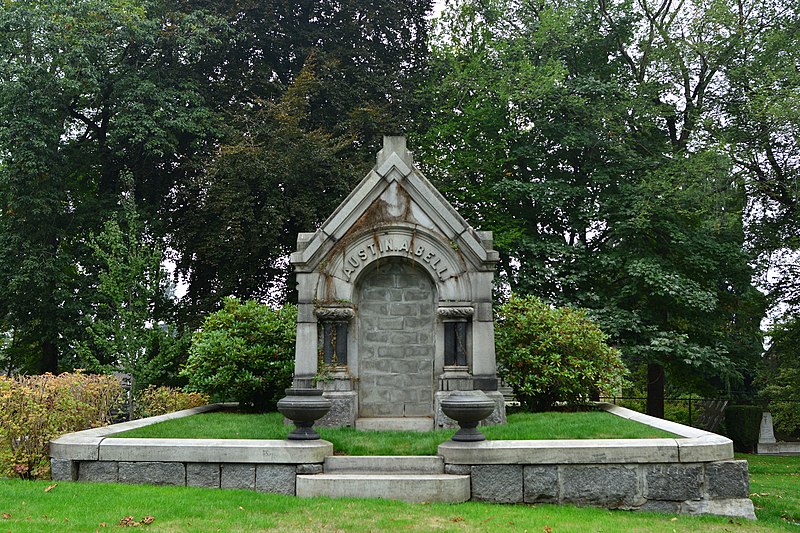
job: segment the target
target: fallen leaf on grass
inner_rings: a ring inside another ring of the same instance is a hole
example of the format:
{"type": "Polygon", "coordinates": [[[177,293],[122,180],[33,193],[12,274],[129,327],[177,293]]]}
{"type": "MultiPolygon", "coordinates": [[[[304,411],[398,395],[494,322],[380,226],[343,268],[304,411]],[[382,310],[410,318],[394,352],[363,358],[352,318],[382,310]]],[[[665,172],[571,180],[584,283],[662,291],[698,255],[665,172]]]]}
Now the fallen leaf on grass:
{"type": "Polygon", "coordinates": [[[544,528],[544,532],[547,533],[552,533],[552,528],[548,525],[547,524],[544,528]]]}
{"type": "Polygon", "coordinates": [[[50,485],[46,488],[44,490],[45,493],[47,493],[51,491],[53,489],[58,486],[58,482],[54,484],[50,485]]]}
{"type": "MultiPolygon", "coordinates": [[[[148,525],[153,523],[155,519],[153,516],[147,516],[143,518],[139,521],[134,520],[133,516],[125,516],[120,520],[118,525],[122,527],[138,527],[142,525],[148,525]]],[[[105,522],[100,525],[105,526],[105,522]]]]}
{"type": "Polygon", "coordinates": [[[102,521],[99,525],[99,527],[107,527],[107,523],[103,522],[102,521]]]}
{"type": "Polygon", "coordinates": [[[2,513],[2,518],[5,519],[10,519],[12,515],[8,513],[2,513]]]}
{"type": "Polygon", "coordinates": [[[673,517],[672,519],[671,517],[671,521],[677,521],[678,519],[677,517],[673,517]]]}
{"type": "Polygon", "coordinates": [[[452,523],[453,522],[462,522],[465,520],[464,518],[460,516],[455,516],[457,517],[451,518],[452,523]]]}

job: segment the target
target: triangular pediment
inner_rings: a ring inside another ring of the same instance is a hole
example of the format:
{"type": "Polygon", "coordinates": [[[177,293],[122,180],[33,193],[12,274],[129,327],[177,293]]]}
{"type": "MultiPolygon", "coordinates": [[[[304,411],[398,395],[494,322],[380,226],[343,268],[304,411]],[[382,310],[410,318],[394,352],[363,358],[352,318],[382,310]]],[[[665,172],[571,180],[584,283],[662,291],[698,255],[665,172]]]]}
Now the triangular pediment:
{"type": "Polygon", "coordinates": [[[412,153],[407,150],[405,136],[386,136],[382,150],[378,154],[376,165],[330,216],[315,233],[301,234],[298,239],[298,251],[292,254],[291,261],[299,271],[309,272],[314,270],[349,239],[357,238],[367,232],[374,232],[391,227],[413,228],[445,241],[460,251],[467,263],[477,270],[492,270],[497,259],[497,253],[492,248],[491,232],[477,232],[469,225],[420,171],[414,164],[412,153]]]}

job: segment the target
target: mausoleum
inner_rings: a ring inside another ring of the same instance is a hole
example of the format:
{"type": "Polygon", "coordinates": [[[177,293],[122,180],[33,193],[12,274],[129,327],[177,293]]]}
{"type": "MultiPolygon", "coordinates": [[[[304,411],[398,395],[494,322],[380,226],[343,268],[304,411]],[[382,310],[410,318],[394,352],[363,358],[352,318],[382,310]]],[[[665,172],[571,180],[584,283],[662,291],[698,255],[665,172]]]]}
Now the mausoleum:
{"type": "Polygon", "coordinates": [[[298,294],[298,316],[294,387],[321,387],[334,408],[318,425],[359,427],[365,429],[396,428],[425,430],[454,425],[441,411],[438,403],[454,390],[481,390],[496,402],[497,408],[487,423],[505,422],[504,401],[498,389],[492,309],[492,282],[498,255],[493,249],[492,232],[473,230],[417,168],[402,136],[386,136],[375,166],[316,232],[299,234],[297,249],[290,257],[296,271],[298,294]]]}

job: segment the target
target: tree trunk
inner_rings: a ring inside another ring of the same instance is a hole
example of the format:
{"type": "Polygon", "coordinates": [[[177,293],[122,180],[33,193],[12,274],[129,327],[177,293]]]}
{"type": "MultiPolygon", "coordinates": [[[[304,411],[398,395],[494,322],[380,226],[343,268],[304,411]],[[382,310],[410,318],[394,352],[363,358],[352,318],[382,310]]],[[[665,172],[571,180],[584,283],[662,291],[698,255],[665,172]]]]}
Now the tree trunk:
{"type": "Polygon", "coordinates": [[[664,369],[660,364],[654,363],[648,364],[647,387],[647,400],[646,413],[651,416],[662,418],[664,417],[664,394],[665,382],[664,369]]]}
{"type": "Polygon", "coordinates": [[[58,374],[58,352],[57,347],[54,342],[46,340],[42,342],[42,357],[40,363],[40,370],[42,374],[48,372],[54,374],[58,374]]]}

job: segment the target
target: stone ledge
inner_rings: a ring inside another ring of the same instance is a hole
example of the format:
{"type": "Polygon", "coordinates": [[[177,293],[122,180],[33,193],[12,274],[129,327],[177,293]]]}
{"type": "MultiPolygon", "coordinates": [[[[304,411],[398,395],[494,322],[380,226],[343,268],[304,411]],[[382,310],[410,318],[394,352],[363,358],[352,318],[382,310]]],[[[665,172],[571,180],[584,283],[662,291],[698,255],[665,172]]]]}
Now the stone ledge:
{"type": "Polygon", "coordinates": [[[608,413],[675,434],[684,438],[642,439],[533,440],[502,441],[498,440],[473,443],[457,443],[449,440],[439,446],[438,453],[443,456],[447,464],[601,464],[624,463],[694,463],[727,460],[733,458],[733,445],[730,439],[713,433],[653,417],[608,403],[596,404],[608,413]]]}
{"type": "Polygon", "coordinates": [[[310,463],[322,463],[326,456],[333,455],[333,446],[330,442],[321,440],[311,441],[212,439],[132,439],[117,438],[104,440],[99,446],[99,459],[103,461],[150,461],[173,462],[213,463],[305,464],[310,463]]]}
{"type": "Polygon", "coordinates": [[[713,435],[713,433],[689,426],[651,416],[606,402],[598,402],[596,405],[605,411],[618,417],[634,421],[686,438],[693,438],[713,435]]]}
{"type": "Polygon", "coordinates": [[[673,439],[616,439],[600,440],[488,440],[475,443],[445,442],[438,446],[438,454],[444,457],[446,463],[451,464],[599,464],[624,463],[654,463],[679,462],[678,443],[673,439]]]}
{"type": "Polygon", "coordinates": [[[800,455],[800,442],[783,442],[769,443],[759,442],[757,445],[757,453],[761,455],[800,455]]]}
{"type": "Polygon", "coordinates": [[[269,464],[274,463],[287,464],[322,463],[325,457],[334,453],[332,444],[325,441],[251,440],[217,439],[148,439],[106,438],[120,433],[165,421],[221,409],[228,404],[213,404],[166,414],[63,435],[50,443],[50,458],[62,461],[123,461],[134,462],[141,461],[203,463],[252,463],[269,464]]]}
{"type": "Polygon", "coordinates": [[[704,436],[688,439],[677,439],[680,459],[681,463],[708,462],[732,459],[734,455],[733,444],[731,440],[725,437],[710,433],[708,433],[704,436]]]}
{"type": "Polygon", "coordinates": [[[49,453],[52,460],[70,460],[97,461],[99,457],[99,445],[106,437],[83,434],[85,432],[78,432],[64,435],[50,442],[49,453]]]}
{"type": "Polygon", "coordinates": [[[148,418],[141,419],[65,434],[50,442],[50,457],[54,459],[83,460],[99,460],[99,446],[105,438],[116,434],[169,420],[181,418],[220,409],[226,405],[217,403],[193,408],[148,418]]]}

